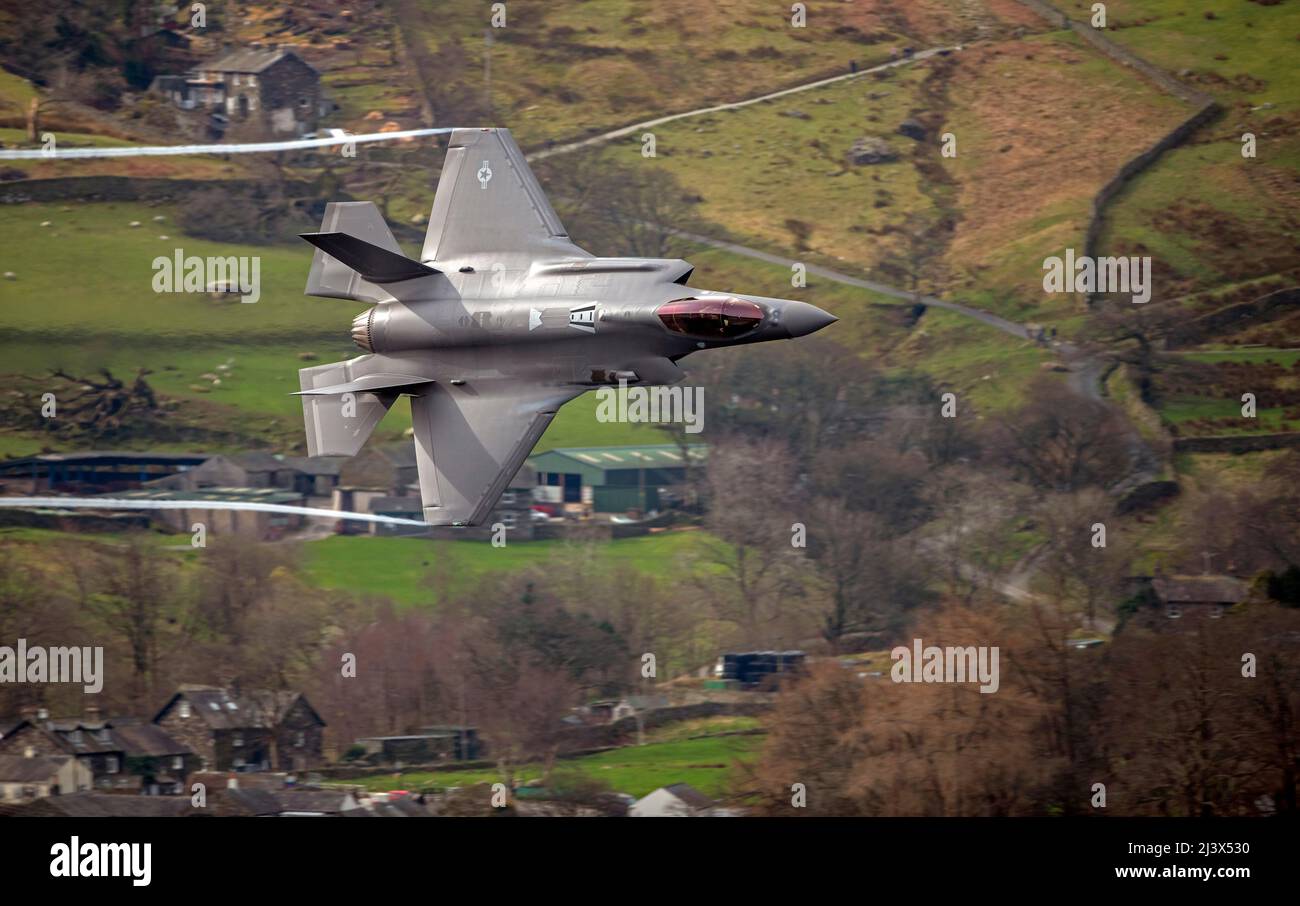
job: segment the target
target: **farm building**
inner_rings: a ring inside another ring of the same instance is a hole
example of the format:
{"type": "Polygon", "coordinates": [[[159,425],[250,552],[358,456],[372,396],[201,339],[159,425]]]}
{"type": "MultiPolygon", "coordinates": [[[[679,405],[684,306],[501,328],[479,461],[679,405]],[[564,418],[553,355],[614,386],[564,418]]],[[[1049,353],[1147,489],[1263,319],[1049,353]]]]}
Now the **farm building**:
{"type": "Polygon", "coordinates": [[[589,505],[594,512],[619,513],[630,510],[651,511],[666,505],[669,491],[686,483],[687,468],[704,466],[707,455],[707,445],[689,445],[685,450],[674,444],[657,445],[574,448],[559,448],[533,455],[527,462],[538,472],[537,486],[549,489],[556,503],[589,505]]]}
{"type": "Polygon", "coordinates": [[[322,100],[319,72],[291,51],[272,48],[234,50],[211,62],[200,64],[190,74],[158,76],[151,89],[166,96],[179,108],[189,110],[199,109],[219,113],[235,126],[245,123],[259,125],[271,134],[296,136],[315,131],[322,111],[322,100]]]}
{"type": "Polygon", "coordinates": [[[219,508],[204,508],[202,501],[207,500],[248,504],[262,503],[304,507],[308,503],[302,493],[274,488],[211,487],[193,490],[142,489],[114,495],[115,499],[148,501],[191,500],[196,501],[192,507],[151,511],[156,521],[181,532],[191,532],[195,523],[202,523],[209,534],[238,534],[262,540],[275,540],[304,526],[306,519],[304,515],[219,508]]]}
{"type": "Polygon", "coordinates": [[[628,810],[628,817],[688,817],[727,816],[725,810],[718,809],[715,801],[687,783],[676,783],[655,790],[635,802],[628,810]]]}
{"type": "Polygon", "coordinates": [[[277,488],[298,493],[304,496],[329,497],[338,483],[342,457],[321,457],[277,456],[260,450],[230,455],[217,455],[207,459],[200,465],[151,483],[150,488],[189,490],[218,487],[259,488],[277,488]]]}
{"type": "Polygon", "coordinates": [[[1187,616],[1198,618],[1206,617],[1214,619],[1220,618],[1232,607],[1246,600],[1250,593],[1248,584],[1241,579],[1226,575],[1176,576],[1157,575],[1152,581],[1152,588],[1168,619],[1179,619],[1187,616]]]}
{"type": "Polygon", "coordinates": [[[93,779],[90,769],[80,761],[69,755],[35,756],[27,757],[19,755],[0,755],[0,801],[19,802],[90,789],[93,779]]]}
{"type": "MultiPolygon", "coordinates": [[[[398,518],[420,520],[424,519],[413,444],[403,443],[395,446],[377,447],[344,463],[340,472],[340,481],[333,491],[332,508],[343,511],[362,512],[398,518]]],[[[532,511],[533,491],[537,484],[536,471],[524,464],[509,483],[491,514],[480,525],[471,527],[424,527],[352,522],[340,526],[343,534],[424,535],[437,538],[488,539],[497,523],[504,525],[512,540],[530,540],[533,536],[532,511]]]]}
{"type": "Polygon", "coordinates": [[[8,493],[40,493],[49,491],[67,493],[101,493],[139,487],[146,483],[174,475],[199,465],[209,458],[206,454],[132,452],[122,451],[88,451],[79,453],[44,453],[0,463],[0,486],[8,493]]]}
{"type": "Polygon", "coordinates": [[[473,760],[482,755],[476,727],[440,726],[424,728],[417,733],[405,735],[360,738],[355,742],[364,747],[367,755],[378,755],[384,762],[412,764],[446,760],[473,760]]]}

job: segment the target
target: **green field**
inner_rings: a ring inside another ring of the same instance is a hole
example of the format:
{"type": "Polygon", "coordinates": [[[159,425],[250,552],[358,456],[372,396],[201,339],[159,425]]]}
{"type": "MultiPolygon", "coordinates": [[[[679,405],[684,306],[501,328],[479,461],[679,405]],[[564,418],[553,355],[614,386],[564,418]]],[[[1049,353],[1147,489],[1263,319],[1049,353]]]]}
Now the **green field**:
{"type": "Polygon", "coordinates": [[[440,593],[459,594],[475,588],[483,577],[542,565],[561,554],[581,559],[585,570],[627,567],[648,575],[662,575],[667,564],[678,565],[700,540],[699,532],[673,531],[648,536],[595,543],[568,542],[552,540],[508,543],[499,549],[486,541],[429,541],[424,539],[359,536],[335,536],[305,545],[304,564],[307,576],[316,586],[362,594],[383,595],[405,605],[435,604],[440,593]]]}
{"type": "MultiPolygon", "coordinates": [[[[753,761],[762,745],[764,737],[757,735],[709,737],[633,746],[561,761],[554,770],[561,774],[577,774],[603,781],[615,792],[622,792],[639,798],[662,786],[684,782],[713,797],[728,795],[737,779],[736,764],[753,761]]],[[[497,770],[388,774],[355,781],[372,791],[401,790],[432,790],[499,782],[502,778],[497,770]]],[[[540,779],[540,766],[530,764],[516,774],[517,784],[540,779]]]]}
{"type": "MultiPolygon", "coordinates": [[[[1112,26],[1108,35],[1217,101],[1230,111],[1221,120],[1200,130],[1194,140],[1168,152],[1114,203],[1106,236],[1107,251],[1138,246],[1171,269],[1188,290],[1217,286],[1300,265],[1294,245],[1295,186],[1300,167],[1300,142],[1296,142],[1294,123],[1300,108],[1300,82],[1293,77],[1300,31],[1300,5],[1208,0],[1191,7],[1179,0],[1120,0],[1107,4],[1112,26]],[[1246,131],[1257,135],[1257,157],[1243,158],[1241,137],[1246,131]]],[[[1080,16],[1085,5],[1076,1],[1073,5],[1080,16]]]]}
{"type": "Polygon", "coordinates": [[[1204,349],[1183,353],[1182,357],[1193,361],[1213,363],[1221,362],[1244,363],[1272,363],[1287,368],[1293,368],[1300,359],[1300,349],[1240,348],[1234,349],[1204,349]]]}
{"type": "Polygon", "coordinates": [[[918,143],[894,131],[921,101],[917,87],[927,73],[924,65],[896,69],[883,81],[869,75],[736,110],[681,120],[655,127],[656,158],[642,158],[639,137],[629,137],[606,153],[615,161],[664,169],[691,194],[702,198],[698,214],[743,241],[773,248],[794,259],[814,255],[825,263],[849,262],[860,270],[871,270],[897,252],[898,239],[890,232],[910,215],[937,216],[925,192],[930,189],[910,159],[918,143]],[[899,156],[895,162],[855,166],[846,159],[852,143],[861,136],[881,136],[899,156]],[[804,249],[787,224],[796,220],[810,230],[804,249]]]}
{"type": "Polygon", "coordinates": [[[1020,405],[1029,382],[1041,371],[1042,364],[1050,360],[1050,352],[1031,341],[1018,338],[954,312],[930,307],[920,323],[903,344],[891,351],[886,361],[893,365],[914,368],[930,375],[943,387],[957,393],[960,407],[963,400],[970,400],[984,413],[999,412],[1020,405]]]}
{"type": "MultiPolygon", "coordinates": [[[[1252,102],[1273,101],[1283,108],[1300,109],[1300,84],[1294,78],[1296,36],[1300,33],[1300,7],[1292,3],[1259,3],[1230,0],[1201,0],[1192,7],[1182,0],[1112,0],[1106,4],[1110,36],[1171,73],[1190,67],[1195,74],[1187,80],[1225,101],[1247,100],[1252,102]],[[1212,70],[1223,82],[1194,76],[1204,70],[1212,70]],[[1263,79],[1263,86],[1254,84],[1253,79],[1263,79]]],[[[1085,19],[1092,4],[1083,0],[1069,0],[1058,5],[1077,19],[1085,19]]]]}

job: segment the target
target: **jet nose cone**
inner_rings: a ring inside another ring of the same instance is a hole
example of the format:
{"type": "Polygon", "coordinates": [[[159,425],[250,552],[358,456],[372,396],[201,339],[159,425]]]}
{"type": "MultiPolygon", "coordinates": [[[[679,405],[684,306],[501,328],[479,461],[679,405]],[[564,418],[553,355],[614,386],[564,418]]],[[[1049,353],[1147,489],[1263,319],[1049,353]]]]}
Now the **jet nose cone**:
{"type": "Polygon", "coordinates": [[[790,301],[782,310],[781,323],[791,338],[805,336],[821,329],[837,321],[836,317],[813,305],[797,301],[790,301]]]}

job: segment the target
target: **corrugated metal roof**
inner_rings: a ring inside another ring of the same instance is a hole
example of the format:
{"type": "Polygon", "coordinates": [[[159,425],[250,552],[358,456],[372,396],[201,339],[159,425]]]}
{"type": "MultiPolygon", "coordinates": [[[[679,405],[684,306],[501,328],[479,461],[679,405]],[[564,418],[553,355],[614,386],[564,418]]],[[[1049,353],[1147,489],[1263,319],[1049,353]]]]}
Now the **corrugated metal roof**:
{"type": "Polygon", "coordinates": [[[536,464],[549,456],[562,456],[586,465],[606,470],[620,469],[681,467],[689,461],[695,463],[701,463],[707,459],[707,444],[695,444],[687,446],[686,459],[682,455],[681,448],[674,444],[658,445],[566,448],[556,448],[531,455],[528,462],[540,471],[547,471],[536,464]]]}
{"type": "Polygon", "coordinates": [[[210,487],[191,490],[158,488],[138,489],[111,493],[103,496],[115,499],[178,500],[237,500],[253,502],[282,503],[303,500],[304,494],[279,488],[242,488],[210,487]]]}
{"type": "Polygon", "coordinates": [[[210,454],[122,451],[86,451],[73,453],[45,453],[0,462],[0,471],[9,471],[34,465],[55,463],[88,465],[110,462],[136,462],[160,464],[196,465],[212,458],[210,454]]]}

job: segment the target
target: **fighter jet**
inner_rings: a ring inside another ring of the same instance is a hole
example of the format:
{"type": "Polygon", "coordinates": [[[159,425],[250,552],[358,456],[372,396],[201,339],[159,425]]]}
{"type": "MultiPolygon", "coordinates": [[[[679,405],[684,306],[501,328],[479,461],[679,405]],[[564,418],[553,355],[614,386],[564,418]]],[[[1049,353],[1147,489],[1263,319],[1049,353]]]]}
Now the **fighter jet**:
{"type": "Polygon", "coordinates": [[[352,323],[351,338],[366,354],[344,361],[302,369],[299,373],[309,456],[355,455],[398,396],[409,396],[424,518],[431,525],[481,525],[563,403],[601,385],[645,386],[676,383],[686,375],[677,363],[695,351],[804,336],[833,323],[837,318],[805,302],[693,289],[687,285],[694,268],[683,259],[597,258],[572,243],[508,129],[462,129],[452,132],[419,261],[405,256],[373,202],[329,203],[320,232],[302,235],[316,247],[305,294],[370,304],[352,323]]]}

